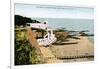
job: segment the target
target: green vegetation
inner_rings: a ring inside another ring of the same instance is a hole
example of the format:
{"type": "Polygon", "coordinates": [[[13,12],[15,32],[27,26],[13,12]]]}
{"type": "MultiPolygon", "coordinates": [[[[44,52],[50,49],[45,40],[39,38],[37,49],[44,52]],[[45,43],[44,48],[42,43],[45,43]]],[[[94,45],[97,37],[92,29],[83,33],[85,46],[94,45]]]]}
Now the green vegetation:
{"type": "Polygon", "coordinates": [[[36,49],[32,47],[30,43],[29,43],[27,38],[26,31],[22,31],[18,30],[20,31],[15,31],[15,65],[23,65],[34,64],[38,64],[42,63],[40,56],[37,54],[36,49]]]}
{"type": "Polygon", "coordinates": [[[40,22],[36,20],[32,20],[31,18],[20,16],[22,15],[17,15],[13,16],[15,17],[15,26],[26,26],[26,23],[40,23],[40,22]]]}
{"type": "Polygon", "coordinates": [[[27,26],[26,25],[26,23],[40,23],[40,22],[36,20],[32,20],[31,18],[20,16],[22,15],[16,15],[14,16],[15,18],[15,65],[24,65],[33,64],[37,64],[44,63],[41,61],[41,57],[40,56],[36,50],[36,49],[32,47],[30,43],[28,41],[27,34],[25,29],[23,29],[23,30],[19,28],[27,26]]]}

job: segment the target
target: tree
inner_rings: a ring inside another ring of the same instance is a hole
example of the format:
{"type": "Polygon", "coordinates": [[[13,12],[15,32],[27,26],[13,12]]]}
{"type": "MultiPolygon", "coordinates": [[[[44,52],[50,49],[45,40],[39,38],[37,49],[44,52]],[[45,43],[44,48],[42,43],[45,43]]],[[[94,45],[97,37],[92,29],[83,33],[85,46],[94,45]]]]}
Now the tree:
{"type": "Polygon", "coordinates": [[[28,23],[40,23],[40,22],[36,20],[32,20],[31,18],[20,16],[22,15],[15,15],[15,26],[21,26],[21,25],[25,26],[27,22],[28,23]]]}

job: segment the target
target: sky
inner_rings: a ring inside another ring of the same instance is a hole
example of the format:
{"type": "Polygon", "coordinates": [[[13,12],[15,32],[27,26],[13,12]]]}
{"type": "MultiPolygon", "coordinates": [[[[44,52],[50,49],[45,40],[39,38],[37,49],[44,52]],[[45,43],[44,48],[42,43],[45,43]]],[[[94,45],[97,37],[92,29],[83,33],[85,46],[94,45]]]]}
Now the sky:
{"type": "Polygon", "coordinates": [[[29,17],[33,18],[31,17],[41,18],[65,18],[80,19],[94,19],[94,9],[93,8],[79,7],[73,7],[69,6],[71,7],[67,6],[66,7],[64,6],[55,6],[45,5],[41,5],[27,4],[20,4],[16,3],[15,6],[15,11],[14,9],[15,14],[24,16],[29,17]]]}

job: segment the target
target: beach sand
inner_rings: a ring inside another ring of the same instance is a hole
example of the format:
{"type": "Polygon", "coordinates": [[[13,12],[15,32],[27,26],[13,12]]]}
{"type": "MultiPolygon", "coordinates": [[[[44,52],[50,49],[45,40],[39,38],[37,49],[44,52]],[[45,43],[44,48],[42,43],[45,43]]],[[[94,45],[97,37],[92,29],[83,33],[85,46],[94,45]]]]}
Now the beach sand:
{"type": "Polygon", "coordinates": [[[90,61],[95,59],[93,59],[94,57],[94,48],[93,43],[90,42],[87,37],[83,36],[78,37],[81,39],[71,39],[73,38],[67,39],[68,40],[61,43],[67,43],[63,45],[53,45],[50,47],[49,48],[56,57],[57,58],[62,61],[65,62],[70,62],[75,61],[73,62],[78,61],[90,61]]]}

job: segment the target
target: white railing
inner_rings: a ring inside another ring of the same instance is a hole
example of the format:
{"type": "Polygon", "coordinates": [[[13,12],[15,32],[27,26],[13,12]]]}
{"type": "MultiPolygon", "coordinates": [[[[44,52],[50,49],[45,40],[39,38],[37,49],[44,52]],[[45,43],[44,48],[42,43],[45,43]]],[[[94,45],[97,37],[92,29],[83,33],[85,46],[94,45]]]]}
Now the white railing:
{"type": "Polygon", "coordinates": [[[46,46],[51,44],[55,42],[56,42],[57,38],[56,38],[54,33],[53,35],[53,29],[50,29],[47,24],[49,22],[45,22],[43,23],[26,23],[29,24],[31,28],[42,29],[47,31],[47,34],[43,36],[45,37],[41,39],[37,39],[37,40],[40,46],[41,45],[46,46]]]}
{"type": "Polygon", "coordinates": [[[55,37],[55,33],[54,35],[52,30],[49,30],[49,33],[47,30],[47,34],[43,37],[45,38],[39,39],[37,40],[39,44],[40,45],[42,45],[46,46],[51,44],[55,42],[56,42],[57,38],[55,37]]]}

